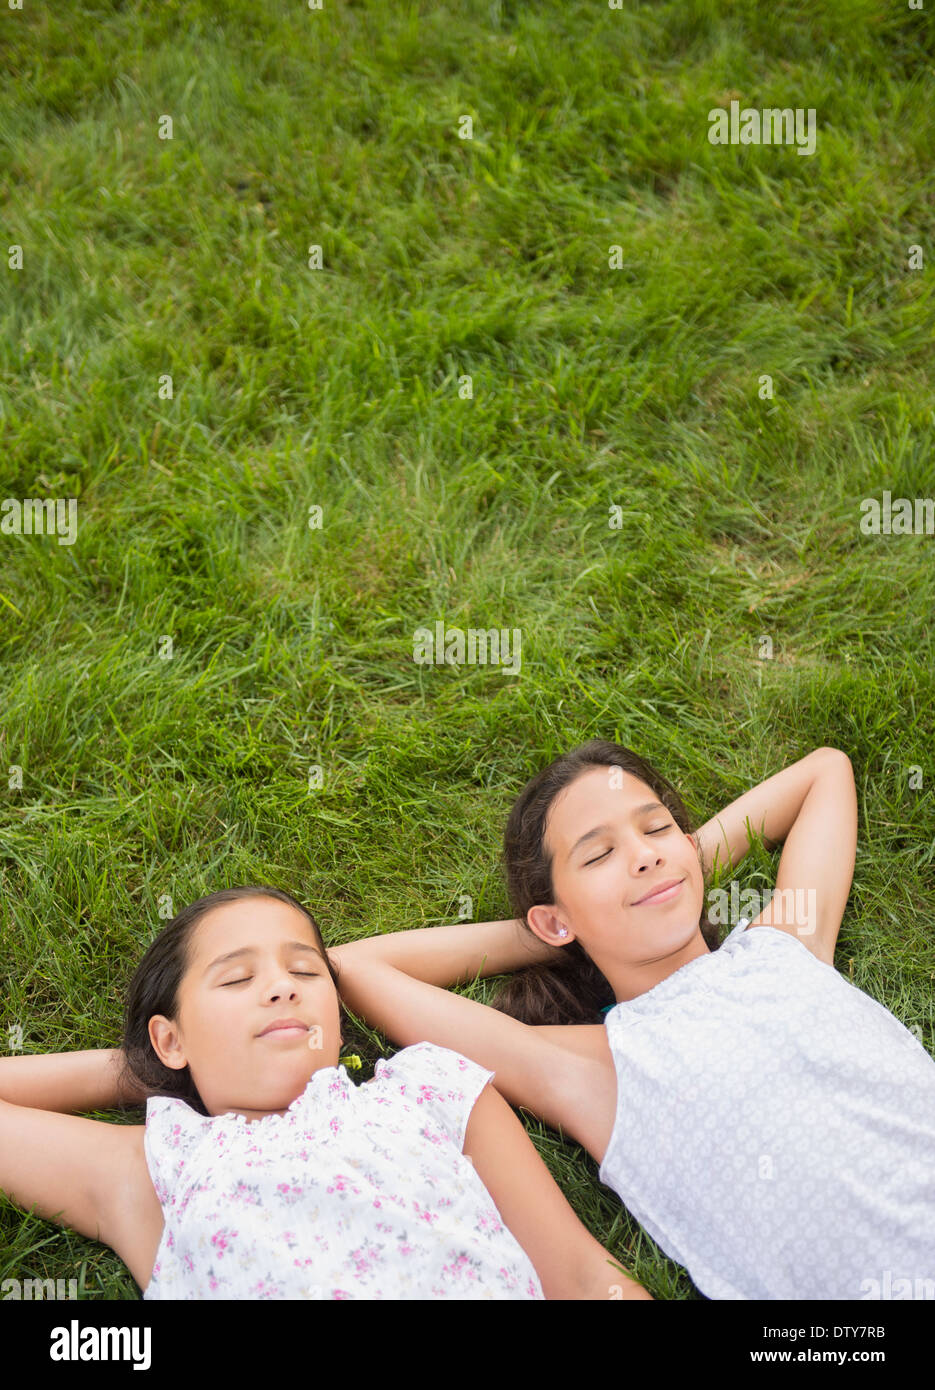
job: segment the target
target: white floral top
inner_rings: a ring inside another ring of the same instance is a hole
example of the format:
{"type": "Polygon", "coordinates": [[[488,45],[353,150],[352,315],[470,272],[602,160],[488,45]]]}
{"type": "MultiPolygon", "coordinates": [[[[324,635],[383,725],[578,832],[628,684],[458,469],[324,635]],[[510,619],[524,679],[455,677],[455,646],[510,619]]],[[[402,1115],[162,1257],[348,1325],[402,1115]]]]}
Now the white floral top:
{"type": "Polygon", "coordinates": [[[319,1069],[285,1113],[251,1121],[236,1113],[205,1118],[179,1098],[151,1097],[147,1102],[144,1147],[149,1170],[166,1222],[145,1299],[543,1299],[542,1287],[531,1262],[504,1223],[462,1148],[469,1112],[493,1073],[447,1049],[420,1042],[377,1064],[373,1081],[355,1086],[343,1066],[319,1069]]]}
{"type": "Polygon", "coordinates": [[[599,1175],[667,1255],[687,1269],[698,1288],[712,1300],[850,1300],[924,1298],[935,1285],[935,1059],[890,1011],[812,953],[799,937],[769,924],[751,926],[742,918],[717,950],[694,958],[638,997],[616,1003],[604,1020],[617,1078],[617,1116],[599,1175]]]}

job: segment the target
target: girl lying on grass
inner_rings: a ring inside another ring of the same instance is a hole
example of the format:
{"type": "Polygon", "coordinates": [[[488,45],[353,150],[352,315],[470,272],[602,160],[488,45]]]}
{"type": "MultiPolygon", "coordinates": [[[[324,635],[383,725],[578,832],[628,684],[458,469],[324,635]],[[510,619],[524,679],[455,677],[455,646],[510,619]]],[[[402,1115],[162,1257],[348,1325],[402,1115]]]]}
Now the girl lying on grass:
{"type": "Polygon", "coordinates": [[[668,1256],[686,1267],[698,1288],[711,1299],[849,1299],[935,1296],[935,1061],[892,1013],[844,979],[833,967],[834,949],[856,862],[856,795],[850,760],[838,749],[820,748],[748,792],[693,834],[685,807],[674,788],[640,757],[618,745],[596,740],[554,761],[525,787],[509,816],[504,853],[515,920],[393,933],[336,948],[343,996],[349,1007],[402,1046],[422,1039],[457,1050],[493,1072],[502,1095],[577,1140],[600,1165],[599,1174],[668,1256]],[[719,946],[716,928],[702,914],[706,876],[724,850],[734,865],[748,849],[748,820],[771,848],[784,839],[774,898],[749,926],[741,920],[719,946]],[[525,967],[492,1008],[440,988],[525,967]]]}
{"type": "Polygon", "coordinates": [[[0,1060],[0,1187],[14,1202],[114,1248],[148,1298],[568,1299],[650,1298],[580,1224],[514,1113],[489,1083],[490,1072],[450,1050],[422,1041],[377,1064],[374,1080],[356,1087],[339,1065],[341,1014],[337,980],[313,917],[288,894],[257,887],[229,889],[199,900],[180,912],[148,949],[130,985],[123,1054],[106,1051],[0,1060]],[[54,1111],[101,1109],[147,1097],[146,1125],[111,1124],[54,1111]]]}

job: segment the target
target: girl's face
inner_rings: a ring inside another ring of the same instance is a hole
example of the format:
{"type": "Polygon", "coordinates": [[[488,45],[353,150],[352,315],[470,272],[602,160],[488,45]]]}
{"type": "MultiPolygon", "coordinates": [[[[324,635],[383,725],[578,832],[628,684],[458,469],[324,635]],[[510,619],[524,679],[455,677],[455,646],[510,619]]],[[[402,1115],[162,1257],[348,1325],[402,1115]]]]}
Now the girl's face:
{"type": "Polygon", "coordinates": [[[651,976],[656,962],[671,961],[687,948],[695,954],[706,948],[698,928],[705,886],[693,839],[682,832],[652,789],[635,776],[613,766],[585,771],[553,800],[546,822],[545,849],[551,855],[554,904],[531,908],[527,916],[533,931],[554,946],[576,938],[614,986],[644,966],[651,976]],[[639,902],[650,891],[673,879],[682,880],[675,892],[659,902],[639,902]]]}
{"type": "Polygon", "coordinates": [[[180,986],[177,1020],[155,1015],[149,1022],[149,1037],[158,1056],[173,1070],[188,1066],[209,1115],[236,1112],[251,1120],[272,1113],[281,1114],[305,1089],[314,1071],[337,1065],[341,1043],[338,995],[307,918],[295,909],[275,899],[252,897],[215,907],[197,924],[191,944],[192,960],[180,986]],[[300,1021],[297,1029],[267,1031],[270,1025],[286,1018],[300,1021]]]}

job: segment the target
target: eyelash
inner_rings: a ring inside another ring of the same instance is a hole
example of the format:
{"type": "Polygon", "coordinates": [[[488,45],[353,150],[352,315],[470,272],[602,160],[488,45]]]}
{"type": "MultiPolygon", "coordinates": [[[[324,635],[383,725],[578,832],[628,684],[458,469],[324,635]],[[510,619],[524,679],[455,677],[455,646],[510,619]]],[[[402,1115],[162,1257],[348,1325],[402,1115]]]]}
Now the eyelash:
{"type": "MultiPolygon", "coordinates": [[[[609,854],[610,850],[590,861],[586,861],[585,867],[596,862],[599,862],[609,854]]],[[[668,823],[667,825],[648,832],[648,834],[654,834],[659,833],[671,827],[672,823],[668,823]]]]}
{"type": "MultiPolygon", "coordinates": [[[[231,987],[229,986],[247,982],[253,977],[244,977],[243,979],[227,982],[219,987],[231,987]]],[[[300,972],[290,972],[310,978],[318,978],[318,972],[300,972]]]]}

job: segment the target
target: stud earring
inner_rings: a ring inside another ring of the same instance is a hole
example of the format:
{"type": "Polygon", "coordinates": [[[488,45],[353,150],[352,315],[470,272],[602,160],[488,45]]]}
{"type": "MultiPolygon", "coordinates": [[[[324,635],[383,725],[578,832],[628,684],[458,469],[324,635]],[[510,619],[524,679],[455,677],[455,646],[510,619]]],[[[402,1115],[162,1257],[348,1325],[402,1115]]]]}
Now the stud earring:
{"type": "Polygon", "coordinates": [[[559,929],[558,934],[561,937],[567,937],[568,933],[566,929],[563,927],[559,929]]]}

